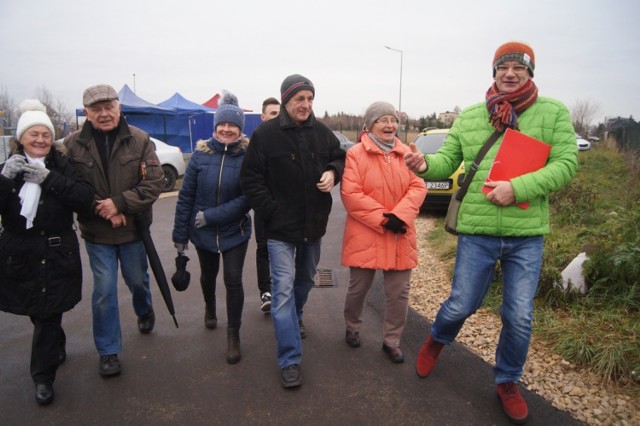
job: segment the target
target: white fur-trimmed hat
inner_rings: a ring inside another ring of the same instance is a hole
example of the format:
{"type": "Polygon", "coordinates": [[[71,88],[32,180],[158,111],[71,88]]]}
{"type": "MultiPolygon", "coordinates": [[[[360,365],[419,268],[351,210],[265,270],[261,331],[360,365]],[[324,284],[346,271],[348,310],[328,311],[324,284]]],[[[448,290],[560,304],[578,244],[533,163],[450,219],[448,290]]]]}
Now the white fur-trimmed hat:
{"type": "Polygon", "coordinates": [[[39,101],[35,99],[27,99],[22,101],[19,107],[21,113],[16,130],[16,137],[19,141],[24,133],[30,128],[37,125],[41,125],[47,127],[51,132],[53,138],[55,138],[55,129],[50,118],[46,113],[46,107],[39,101]]]}

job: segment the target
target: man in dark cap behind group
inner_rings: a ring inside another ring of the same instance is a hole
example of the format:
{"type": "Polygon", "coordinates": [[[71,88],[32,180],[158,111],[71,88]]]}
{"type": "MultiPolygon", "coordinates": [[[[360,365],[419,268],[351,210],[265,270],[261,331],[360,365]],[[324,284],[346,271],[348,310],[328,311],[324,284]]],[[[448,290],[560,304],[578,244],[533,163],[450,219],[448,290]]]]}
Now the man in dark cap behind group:
{"type": "Polygon", "coordinates": [[[271,311],[277,343],[277,354],[283,388],[294,388],[303,384],[299,366],[302,356],[302,340],[306,335],[303,320],[303,309],[314,282],[317,266],[320,258],[321,238],[325,234],[332,203],[331,188],[340,181],[344,169],[345,153],[331,130],[316,120],[312,108],[316,90],[310,80],[300,75],[295,74],[285,78],[281,86],[282,107],[278,118],[264,122],[254,131],[245,157],[241,174],[241,186],[252,207],[264,221],[264,231],[267,238],[272,280],[272,300],[271,311]]]}
{"type": "Polygon", "coordinates": [[[134,220],[135,214],[145,214],[151,219],[152,205],[157,199],[163,186],[164,174],[147,133],[128,124],[122,114],[116,91],[109,85],[100,84],[87,88],[83,96],[84,113],[87,118],[82,128],[66,137],[64,142],[71,160],[93,185],[96,191],[97,204],[95,215],[90,217],[78,217],[79,225],[89,258],[94,280],[92,303],[94,341],[100,356],[99,373],[104,377],[120,375],[121,367],[118,355],[122,348],[117,292],[118,274],[118,262],[125,282],[132,294],[133,307],[138,319],[139,333],[146,334],[153,330],[155,319],[149,286],[148,265],[144,246],[134,220]]]}

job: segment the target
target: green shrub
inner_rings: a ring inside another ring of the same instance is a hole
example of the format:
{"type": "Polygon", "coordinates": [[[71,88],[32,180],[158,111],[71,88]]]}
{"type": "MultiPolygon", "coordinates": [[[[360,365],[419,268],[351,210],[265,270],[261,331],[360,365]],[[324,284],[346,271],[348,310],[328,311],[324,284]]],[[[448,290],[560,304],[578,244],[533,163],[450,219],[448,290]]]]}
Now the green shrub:
{"type": "Polygon", "coordinates": [[[593,305],[628,309],[636,312],[640,311],[640,211],[631,211],[619,216],[597,234],[599,241],[596,252],[591,255],[589,261],[585,266],[585,275],[590,288],[586,299],[593,305]]]}
{"type": "Polygon", "coordinates": [[[550,212],[554,217],[554,222],[560,225],[575,224],[576,222],[586,224],[590,224],[597,223],[599,219],[595,211],[594,207],[597,191],[594,185],[587,184],[577,180],[573,180],[564,188],[550,195],[550,212]]]}
{"type": "Polygon", "coordinates": [[[612,309],[606,312],[595,313],[589,308],[578,304],[566,311],[554,311],[544,307],[540,308],[535,316],[539,320],[534,324],[536,332],[540,333],[547,341],[551,343],[556,351],[566,359],[578,365],[585,366],[606,379],[626,383],[638,383],[638,369],[640,365],[640,352],[638,348],[640,332],[640,324],[637,316],[630,315],[624,309],[612,309]]]}

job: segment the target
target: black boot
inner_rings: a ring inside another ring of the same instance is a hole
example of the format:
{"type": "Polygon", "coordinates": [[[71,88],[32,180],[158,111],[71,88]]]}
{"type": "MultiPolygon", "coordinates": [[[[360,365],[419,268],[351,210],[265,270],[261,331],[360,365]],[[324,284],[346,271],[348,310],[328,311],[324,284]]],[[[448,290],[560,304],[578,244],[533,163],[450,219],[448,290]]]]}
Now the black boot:
{"type": "Polygon", "coordinates": [[[239,332],[239,328],[227,328],[228,350],[226,356],[227,362],[230,364],[235,364],[239,362],[241,358],[240,345],[239,332]]]}
{"type": "Polygon", "coordinates": [[[215,304],[211,305],[207,304],[205,310],[205,315],[204,319],[205,327],[209,329],[215,329],[217,326],[216,308],[215,304]]]}

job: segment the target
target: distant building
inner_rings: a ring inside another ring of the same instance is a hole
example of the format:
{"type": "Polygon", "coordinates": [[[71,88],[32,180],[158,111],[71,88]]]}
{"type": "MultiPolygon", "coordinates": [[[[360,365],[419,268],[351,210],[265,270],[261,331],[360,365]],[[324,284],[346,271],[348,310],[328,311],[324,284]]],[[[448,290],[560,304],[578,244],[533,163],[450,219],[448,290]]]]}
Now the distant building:
{"type": "Polygon", "coordinates": [[[629,118],[615,117],[617,118],[612,118],[607,120],[606,123],[606,129],[610,131],[614,131],[620,128],[621,128],[634,124],[635,122],[633,119],[629,118]]]}
{"type": "Polygon", "coordinates": [[[446,111],[448,112],[440,113],[438,119],[438,120],[447,126],[450,127],[458,116],[458,113],[454,112],[446,111]]]}

